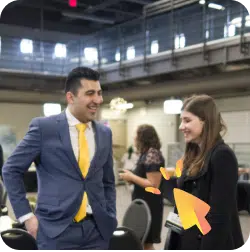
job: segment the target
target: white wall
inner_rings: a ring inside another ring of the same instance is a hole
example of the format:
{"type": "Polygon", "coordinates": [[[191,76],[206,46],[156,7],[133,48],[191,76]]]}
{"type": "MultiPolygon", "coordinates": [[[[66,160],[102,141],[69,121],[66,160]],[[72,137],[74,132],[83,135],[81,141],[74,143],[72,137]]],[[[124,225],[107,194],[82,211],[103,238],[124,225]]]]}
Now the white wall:
{"type": "Polygon", "coordinates": [[[216,99],[215,101],[218,107],[221,112],[242,111],[249,110],[250,110],[250,96],[244,96],[240,97],[234,97],[230,98],[216,99]]]}
{"type": "Polygon", "coordinates": [[[168,115],[164,114],[163,109],[163,104],[156,106],[150,106],[143,108],[130,110],[128,113],[127,122],[127,146],[133,144],[134,139],[136,131],[138,126],[142,124],[150,124],[154,126],[158,134],[162,144],[162,153],[167,161],[167,144],[169,143],[176,142],[177,131],[176,116],[174,115],[168,115]]]}
{"type": "Polygon", "coordinates": [[[108,120],[121,119],[126,120],[127,128],[127,140],[126,145],[127,147],[134,144],[134,139],[136,132],[138,126],[142,124],[150,124],[154,126],[158,134],[162,144],[162,153],[167,161],[167,144],[169,143],[176,142],[177,132],[176,115],[168,115],[164,114],[163,109],[163,103],[160,103],[152,105],[145,106],[138,108],[136,108],[129,110],[124,114],[116,114],[112,111],[107,108],[102,109],[101,115],[101,119],[110,119],[108,120]]]}
{"type": "Polygon", "coordinates": [[[0,125],[7,125],[11,126],[15,133],[16,133],[18,141],[22,139],[26,132],[27,132],[29,124],[32,118],[40,116],[43,116],[43,107],[42,105],[32,104],[25,104],[5,103],[0,103],[0,125]]]}

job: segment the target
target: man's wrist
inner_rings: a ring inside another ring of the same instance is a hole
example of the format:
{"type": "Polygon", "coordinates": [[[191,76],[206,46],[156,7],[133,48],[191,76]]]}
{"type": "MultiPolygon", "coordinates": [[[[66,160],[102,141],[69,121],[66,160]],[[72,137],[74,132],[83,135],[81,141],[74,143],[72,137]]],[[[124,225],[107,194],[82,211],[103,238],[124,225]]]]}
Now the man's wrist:
{"type": "Polygon", "coordinates": [[[19,222],[22,223],[23,223],[35,215],[31,212],[27,214],[23,216],[22,216],[19,218],[18,219],[19,222]]]}

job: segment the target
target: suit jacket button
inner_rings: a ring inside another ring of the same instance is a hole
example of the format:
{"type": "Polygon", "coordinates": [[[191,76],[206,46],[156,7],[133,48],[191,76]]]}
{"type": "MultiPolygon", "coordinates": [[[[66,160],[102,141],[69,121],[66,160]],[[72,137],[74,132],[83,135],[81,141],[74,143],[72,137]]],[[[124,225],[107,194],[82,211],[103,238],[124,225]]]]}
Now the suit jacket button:
{"type": "Polygon", "coordinates": [[[200,233],[198,236],[199,241],[200,239],[201,241],[202,236],[200,233]]]}
{"type": "Polygon", "coordinates": [[[194,188],[195,187],[196,187],[197,184],[195,180],[193,183],[194,188]]]}

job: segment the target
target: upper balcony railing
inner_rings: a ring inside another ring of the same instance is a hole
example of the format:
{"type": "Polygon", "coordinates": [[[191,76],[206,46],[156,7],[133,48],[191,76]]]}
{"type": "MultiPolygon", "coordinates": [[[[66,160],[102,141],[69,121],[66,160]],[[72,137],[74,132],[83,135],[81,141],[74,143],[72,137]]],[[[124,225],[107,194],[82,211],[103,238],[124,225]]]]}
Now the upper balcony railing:
{"type": "Polygon", "coordinates": [[[117,67],[121,67],[124,61],[132,60],[143,56],[145,60],[149,55],[156,55],[162,52],[171,50],[173,53],[178,49],[201,43],[206,43],[214,40],[231,37],[238,35],[244,36],[244,34],[250,32],[250,16],[242,5],[232,0],[229,5],[225,6],[221,5],[214,6],[204,5],[201,1],[179,9],[175,9],[161,15],[149,18],[143,17],[137,20],[86,36],[77,41],[70,41],[66,44],[58,44],[42,41],[33,41],[28,38],[24,38],[0,37],[0,69],[54,75],[66,75],[72,68],[83,65],[105,70],[105,66],[112,64],[117,64],[117,67]]]}

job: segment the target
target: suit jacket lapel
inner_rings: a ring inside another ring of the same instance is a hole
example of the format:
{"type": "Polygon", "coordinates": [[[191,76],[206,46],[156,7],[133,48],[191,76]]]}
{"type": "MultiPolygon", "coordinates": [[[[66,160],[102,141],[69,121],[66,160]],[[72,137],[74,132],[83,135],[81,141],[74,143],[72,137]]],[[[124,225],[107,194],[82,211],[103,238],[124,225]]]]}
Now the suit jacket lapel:
{"type": "Polygon", "coordinates": [[[76,170],[78,174],[82,177],[82,175],[78,165],[77,161],[75,157],[71,143],[69,129],[69,127],[66,116],[65,111],[60,114],[59,114],[57,119],[58,131],[60,139],[65,150],[65,154],[67,155],[73,166],[76,170]]]}
{"type": "Polygon", "coordinates": [[[94,131],[95,141],[95,153],[90,164],[89,171],[89,173],[93,173],[91,172],[94,171],[96,160],[98,160],[99,151],[100,145],[100,132],[98,123],[97,123],[94,121],[92,121],[92,126],[94,131]]]}

